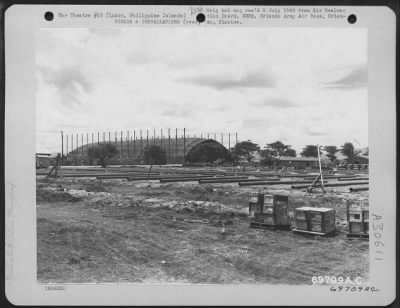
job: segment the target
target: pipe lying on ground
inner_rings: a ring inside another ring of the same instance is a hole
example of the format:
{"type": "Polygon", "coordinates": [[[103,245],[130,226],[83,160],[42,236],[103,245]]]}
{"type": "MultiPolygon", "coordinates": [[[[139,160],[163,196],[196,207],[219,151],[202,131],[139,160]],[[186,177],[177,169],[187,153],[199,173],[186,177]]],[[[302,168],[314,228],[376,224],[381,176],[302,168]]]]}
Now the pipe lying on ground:
{"type": "Polygon", "coordinates": [[[350,187],[349,190],[351,192],[366,191],[370,190],[369,189],[369,186],[365,186],[367,187],[350,187]]]}
{"type": "MultiPolygon", "coordinates": [[[[306,184],[310,184],[313,182],[311,181],[253,181],[249,182],[239,182],[239,186],[243,186],[268,185],[281,185],[300,184],[298,183],[306,184]]],[[[327,181],[324,181],[324,183],[327,183],[327,181]]]]}
{"type": "Polygon", "coordinates": [[[214,179],[218,177],[213,177],[205,175],[206,176],[195,176],[191,177],[185,176],[153,176],[145,177],[147,176],[133,177],[128,177],[128,181],[132,181],[149,180],[170,180],[189,179],[187,178],[193,179],[191,178],[197,179],[201,179],[205,178],[214,179]]]}
{"type": "MultiPolygon", "coordinates": [[[[324,183],[324,187],[331,187],[344,186],[357,185],[368,184],[370,183],[365,181],[363,182],[357,182],[335,183],[325,184],[325,181],[324,183]]],[[[290,187],[293,189],[298,189],[307,188],[311,185],[294,185],[290,187]]],[[[319,182],[318,184],[313,187],[317,188],[321,188],[321,186],[319,182]]]]}
{"type": "Polygon", "coordinates": [[[247,179],[247,177],[221,177],[220,179],[211,177],[207,178],[195,177],[186,177],[188,178],[162,179],[161,178],[160,183],[176,182],[187,181],[199,181],[200,184],[200,181],[212,181],[212,183],[230,182],[231,181],[236,182],[238,181],[247,179]]]}
{"type": "Polygon", "coordinates": [[[364,180],[369,180],[369,178],[364,177],[362,178],[338,178],[338,181],[346,181],[346,180],[350,181],[354,181],[359,180],[357,181],[364,180]]]}

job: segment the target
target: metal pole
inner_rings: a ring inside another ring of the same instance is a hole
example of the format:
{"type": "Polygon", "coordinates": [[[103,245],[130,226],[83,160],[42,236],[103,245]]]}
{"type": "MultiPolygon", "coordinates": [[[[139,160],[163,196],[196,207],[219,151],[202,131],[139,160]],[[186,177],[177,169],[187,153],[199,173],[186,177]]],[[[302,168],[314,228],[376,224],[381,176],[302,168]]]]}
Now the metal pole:
{"type": "Polygon", "coordinates": [[[128,160],[130,156],[129,141],[129,129],[127,132],[127,146],[128,160]]]}
{"type": "Polygon", "coordinates": [[[160,133],[160,143],[162,149],[163,146],[163,131],[161,128],[160,133]]]}
{"type": "Polygon", "coordinates": [[[170,163],[171,157],[171,150],[170,152],[171,143],[170,128],[168,128],[168,164],[170,163]]]}
{"type": "Polygon", "coordinates": [[[103,143],[105,143],[105,132],[103,132],[103,143]]]}
{"type": "Polygon", "coordinates": [[[207,135],[207,139],[211,139],[209,137],[209,132],[207,135]]]}
{"type": "Polygon", "coordinates": [[[78,139],[78,134],[76,134],[76,150],[77,154],[76,152],[77,156],[79,153],[79,148],[78,150],[79,145],[78,141],[79,137],[78,139]]]}
{"type": "Polygon", "coordinates": [[[74,143],[73,138],[73,134],[71,134],[71,154],[73,154],[73,149],[74,143]]]}
{"type": "Polygon", "coordinates": [[[115,130],[115,144],[117,144],[117,132],[115,130]]]}
{"type": "Polygon", "coordinates": [[[175,163],[176,163],[179,161],[177,160],[178,156],[178,131],[176,127],[176,131],[175,144],[175,152],[176,150],[175,157],[175,163]]]}
{"type": "Polygon", "coordinates": [[[133,159],[135,159],[135,149],[136,137],[136,133],[134,129],[133,145],[133,159]]]}
{"type": "Polygon", "coordinates": [[[229,151],[231,147],[230,146],[230,131],[228,134],[228,149],[229,151]]]}
{"type": "Polygon", "coordinates": [[[317,147],[318,157],[319,165],[321,180],[321,186],[323,191],[325,191],[324,188],[323,177],[321,164],[320,153],[320,147],[318,144],[317,147]]]}
{"type": "Polygon", "coordinates": [[[82,158],[84,153],[83,144],[83,133],[81,133],[81,148],[82,158]]]}
{"type": "Polygon", "coordinates": [[[93,147],[94,141],[94,133],[92,131],[92,143],[91,141],[92,145],[93,147]]]}
{"type": "Polygon", "coordinates": [[[61,131],[61,147],[62,145],[61,154],[61,165],[63,165],[64,152],[63,137],[63,131],[61,131]]]}
{"type": "Polygon", "coordinates": [[[121,148],[120,155],[120,162],[122,162],[122,158],[123,146],[123,133],[121,130],[120,145],[120,150],[121,148]]]}
{"type": "Polygon", "coordinates": [[[66,136],[66,156],[68,156],[68,133],[66,136]]]}
{"type": "Polygon", "coordinates": [[[186,135],[185,137],[186,131],[184,127],[183,139],[184,143],[183,158],[183,162],[185,165],[185,161],[186,147],[186,135]]]}
{"type": "Polygon", "coordinates": [[[99,142],[100,138],[99,140],[100,136],[99,132],[98,131],[98,139],[97,137],[98,141],[98,144],[100,144],[99,142]]]}
{"type": "Polygon", "coordinates": [[[153,142],[155,145],[155,140],[156,136],[155,138],[156,132],[155,128],[153,131],[153,142]]]}
{"type": "Polygon", "coordinates": [[[214,140],[216,140],[216,133],[214,133],[214,140]]]}
{"type": "Polygon", "coordinates": [[[149,131],[147,128],[146,135],[146,145],[148,148],[149,140],[149,131]]]}
{"type": "Polygon", "coordinates": [[[111,133],[110,130],[108,136],[109,134],[109,143],[111,143],[111,133]]]}
{"type": "Polygon", "coordinates": [[[142,161],[143,149],[143,145],[142,134],[142,130],[140,130],[140,158],[142,161]]]}
{"type": "Polygon", "coordinates": [[[223,146],[223,133],[221,133],[221,143],[223,146]]]}
{"type": "Polygon", "coordinates": [[[238,142],[238,133],[236,131],[235,135],[236,133],[236,143],[235,144],[239,143],[238,142]]]}

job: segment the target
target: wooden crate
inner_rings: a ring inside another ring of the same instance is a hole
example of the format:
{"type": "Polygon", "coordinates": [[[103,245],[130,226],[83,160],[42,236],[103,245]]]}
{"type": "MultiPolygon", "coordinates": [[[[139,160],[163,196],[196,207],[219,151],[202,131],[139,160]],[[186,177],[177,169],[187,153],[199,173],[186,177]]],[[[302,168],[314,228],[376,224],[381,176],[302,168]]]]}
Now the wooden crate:
{"type": "Polygon", "coordinates": [[[364,235],[368,236],[369,230],[369,205],[367,199],[361,199],[357,200],[347,201],[347,211],[348,231],[347,235],[353,237],[359,235],[364,235]]]}
{"type": "Polygon", "coordinates": [[[317,234],[329,234],[335,232],[336,228],[335,219],[335,210],[328,208],[301,207],[300,207],[295,209],[295,219],[296,231],[306,231],[317,234]]]}
{"type": "Polygon", "coordinates": [[[263,204],[262,213],[272,215],[275,224],[281,225],[285,225],[289,224],[288,207],[288,196],[280,195],[262,194],[261,200],[263,204]]]}
{"type": "Polygon", "coordinates": [[[250,217],[254,217],[254,214],[257,213],[261,213],[263,205],[262,206],[261,194],[257,192],[250,192],[248,196],[249,206],[249,215],[250,217]]]}
{"type": "Polygon", "coordinates": [[[309,211],[310,227],[310,231],[325,233],[329,233],[334,231],[336,229],[335,220],[335,212],[333,209],[325,208],[316,208],[314,209],[309,211]]]}
{"type": "Polygon", "coordinates": [[[299,230],[301,230],[308,231],[309,230],[308,221],[306,220],[301,219],[297,219],[296,221],[295,219],[295,228],[299,230]]]}
{"type": "Polygon", "coordinates": [[[349,222],[349,233],[352,234],[364,233],[365,229],[364,224],[363,222],[349,222]]]}
{"type": "Polygon", "coordinates": [[[274,195],[261,193],[259,195],[259,199],[261,206],[261,212],[257,206],[251,206],[250,209],[254,207],[253,216],[252,215],[251,220],[250,227],[258,227],[272,229],[276,230],[279,229],[283,229],[287,230],[290,229],[290,222],[288,214],[288,196],[278,195],[274,195]]]}
{"type": "Polygon", "coordinates": [[[271,224],[276,224],[276,222],[273,215],[269,214],[259,213],[255,213],[255,215],[253,221],[256,222],[267,224],[273,225],[271,224]]]}

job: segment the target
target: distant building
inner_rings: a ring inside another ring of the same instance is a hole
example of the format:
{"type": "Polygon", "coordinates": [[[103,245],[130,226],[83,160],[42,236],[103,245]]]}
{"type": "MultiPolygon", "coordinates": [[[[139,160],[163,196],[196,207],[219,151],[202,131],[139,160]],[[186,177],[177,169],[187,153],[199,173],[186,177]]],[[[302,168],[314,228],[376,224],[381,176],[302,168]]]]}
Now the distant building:
{"type": "Polygon", "coordinates": [[[45,168],[49,167],[52,163],[52,159],[51,154],[43,153],[36,153],[35,158],[36,156],[36,168],[45,168]]]}
{"type": "Polygon", "coordinates": [[[318,158],[312,157],[297,157],[282,156],[280,159],[279,165],[283,167],[293,167],[296,169],[302,169],[315,167],[319,166],[318,162],[318,158]]]}

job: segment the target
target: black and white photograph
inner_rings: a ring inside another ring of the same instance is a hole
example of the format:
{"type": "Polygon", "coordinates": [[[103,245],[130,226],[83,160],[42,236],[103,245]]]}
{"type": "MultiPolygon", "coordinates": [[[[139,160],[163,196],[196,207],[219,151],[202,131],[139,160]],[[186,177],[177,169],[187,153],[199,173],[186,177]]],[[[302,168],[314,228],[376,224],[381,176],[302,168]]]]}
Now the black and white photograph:
{"type": "Polygon", "coordinates": [[[115,29],[44,29],[36,32],[37,206],[37,278],[39,282],[104,282],[228,284],[236,283],[313,284],[316,277],[341,275],[341,279],[368,279],[369,257],[368,169],[367,34],[364,29],[261,28],[221,29],[206,28],[196,29],[155,27],[146,29],[125,28],[115,29]]]}
{"type": "Polygon", "coordinates": [[[393,298],[395,282],[396,178],[395,157],[395,16],[386,8],[355,7],[181,6],[43,6],[15,6],[7,11],[5,22],[6,103],[5,107],[5,210],[6,294],[10,302],[18,304],[103,305],[301,305],[351,305],[388,304],[393,298]]]}

